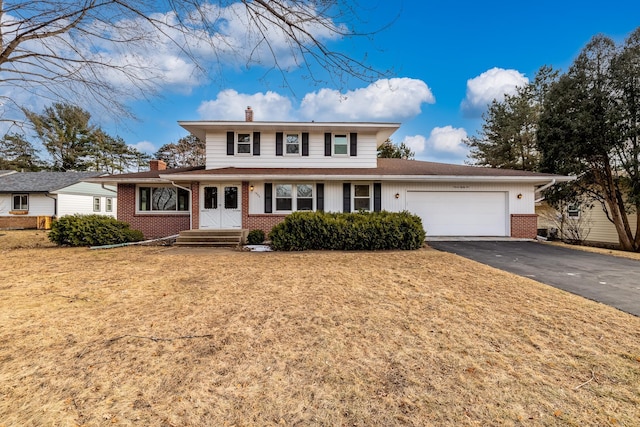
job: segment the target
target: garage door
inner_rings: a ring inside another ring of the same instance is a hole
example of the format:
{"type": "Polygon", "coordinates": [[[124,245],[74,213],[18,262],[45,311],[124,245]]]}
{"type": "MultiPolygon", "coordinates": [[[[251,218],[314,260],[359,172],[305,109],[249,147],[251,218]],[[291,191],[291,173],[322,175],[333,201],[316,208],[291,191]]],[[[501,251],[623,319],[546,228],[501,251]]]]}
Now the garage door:
{"type": "Polygon", "coordinates": [[[410,191],[407,194],[407,210],[421,217],[423,224],[428,236],[507,236],[507,215],[506,202],[507,198],[505,192],[432,192],[410,191]]]}

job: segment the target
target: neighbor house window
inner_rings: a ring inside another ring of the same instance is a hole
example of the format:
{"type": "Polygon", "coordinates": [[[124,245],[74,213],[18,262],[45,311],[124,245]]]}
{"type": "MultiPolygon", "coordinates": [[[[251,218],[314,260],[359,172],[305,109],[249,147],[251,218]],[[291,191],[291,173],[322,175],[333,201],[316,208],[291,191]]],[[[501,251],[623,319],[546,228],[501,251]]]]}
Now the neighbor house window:
{"type": "Polygon", "coordinates": [[[340,155],[348,155],[348,143],[346,134],[335,134],[333,137],[333,154],[340,155]]]}
{"type": "Polygon", "coordinates": [[[567,206],[567,216],[570,218],[579,218],[580,214],[580,209],[579,205],[575,204],[567,206]]]}
{"type": "Polygon", "coordinates": [[[28,194],[14,194],[13,197],[12,210],[17,211],[28,211],[29,207],[28,206],[28,194]]]}
{"type": "Polygon", "coordinates": [[[296,155],[300,153],[300,142],[299,135],[297,134],[286,134],[286,154],[292,154],[296,155]]]}
{"type": "Polygon", "coordinates": [[[360,185],[356,184],[354,187],[354,210],[358,211],[359,210],[370,210],[370,203],[371,199],[370,194],[370,185],[360,185]]]}
{"type": "Polygon", "coordinates": [[[156,187],[138,187],[138,211],[145,211],[170,212],[179,211],[189,211],[189,192],[181,188],[158,186],[156,187]]]}
{"type": "Polygon", "coordinates": [[[113,199],[109,197],[107,197],[106,200],[105,208],[106,212],[112,212],[113,210],[113,199]]]}
{"type": "Polygon", "coordinates": [[[251,133],[238,133],[237,136],[237,151],[236,149],[237,154],[251,154],[251,147],[252,143],[251,138],[251,133]]]}
{"type": "Polygon", "coordinates": [[[94,197],[93,200],[93,211],[96,212],[100,212],[101,210],[101,198],[99,197],[94,197]]]}
{"type": "Polygon", "coordinates": [[[277,184],[275,187],[276,211],[306,211],[313,210],[313,185],[309,184],[277,184]]]}

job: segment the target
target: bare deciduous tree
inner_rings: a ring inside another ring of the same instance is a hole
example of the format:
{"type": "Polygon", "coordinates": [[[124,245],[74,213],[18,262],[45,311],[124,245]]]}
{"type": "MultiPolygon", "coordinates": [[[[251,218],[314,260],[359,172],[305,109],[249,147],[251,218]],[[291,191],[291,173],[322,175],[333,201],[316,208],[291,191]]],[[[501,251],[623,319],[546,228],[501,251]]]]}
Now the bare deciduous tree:
{"type": "Polygon", "coordinates": [[[233,60],[236,66],[258,66],[279,71],[286,84],[288,70],[302,67],[314,79],[318,69],[327,71],[332,77],[355,76],[365,80],[372,80],[382,75],[357,58],[332,50],[330,42],[339,38],[370,35],[355,31],[354,22],[359,22],[355,3],[335,0],[218,0],[211,3],[197,0],[0,0],[0,121],[21,120],[21,110],[38,106],[26,105],[35,95],[46,103],[62,101],[84,106],[95,105],[116,115],[129,114],[125,103],[133,97],[149,97],[162,85],[171,84],[176,72],[198,84],[213,73],[220,73],[224,66],[233,60]]]}

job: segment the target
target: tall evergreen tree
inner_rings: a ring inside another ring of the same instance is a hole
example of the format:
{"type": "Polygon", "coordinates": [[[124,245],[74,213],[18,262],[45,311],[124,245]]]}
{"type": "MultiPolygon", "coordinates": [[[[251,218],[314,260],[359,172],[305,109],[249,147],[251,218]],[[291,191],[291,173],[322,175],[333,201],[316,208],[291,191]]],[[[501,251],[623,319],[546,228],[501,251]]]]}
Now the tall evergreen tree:
{"type": "Polygon", "coordinates": [[[38,150],[27,140],[23,134],[5,134],[0,141],[0,169],[14,170],[21,171],[39,171],[45,167],[44,163],[38,158],[38,150]]]}
{"type": "Polygon", "coordinates": [[[169,168],[174,168],[200,166],[205,165],[205,151],[206,149],[205,142],[191,134],[187,136],[179,139],[177,143],[172,143],[164,144],[155,154],[155,158],[164,161],[169,168]]]}
{"type": "Polygon", "coordinates": [[[414,159],[415,153],[403,142],[399,144],[394,144],[391,139],[387,139],[377,150],[377,158],[393,158],[410,159],[414,159]]]}

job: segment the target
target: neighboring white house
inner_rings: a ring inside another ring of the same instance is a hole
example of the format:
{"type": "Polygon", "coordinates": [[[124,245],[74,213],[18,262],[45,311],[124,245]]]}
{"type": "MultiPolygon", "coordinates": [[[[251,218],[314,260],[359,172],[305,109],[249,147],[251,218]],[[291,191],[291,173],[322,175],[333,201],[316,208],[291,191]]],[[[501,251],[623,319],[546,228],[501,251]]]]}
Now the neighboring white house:
{"type": "Polygon", "coordinates": [[[420,216],[428,236],[506,236],[535,238],[536,234],[535,192],[540,186],[573,179],[569,177],[511,170],[446,164],[400,159],[377,159],[377,149],[400,127],[399,123],[305,122],[254,122],[248,109],[246,121],[213,121],[179,122],[181,126],[206,143],[206,166],[167,170],[162,161],[153,161],[149,172],[114,175],[88,180],[118,186],[118,218],[127,222],[150,238],[172,235],[187,229],[233,228],[269,230],[292,212],[302,210],[344,212],[385,210],[395,212],[407,210],[420,216]]]}
{"type": "Polygon", "coordinates": [[[0,175],[0,228],[42,228],[49,223],[51,218],[74,214],[98,214],[116,217],[117,211],[117,194],[116,187],[93,183],[80,182],[84,179],[99,176],[103,173],[93,172],[13,172],[0,175]]]}

